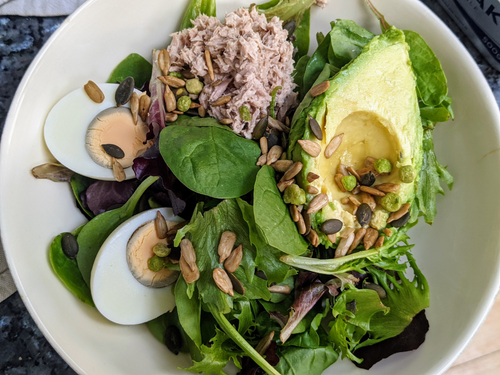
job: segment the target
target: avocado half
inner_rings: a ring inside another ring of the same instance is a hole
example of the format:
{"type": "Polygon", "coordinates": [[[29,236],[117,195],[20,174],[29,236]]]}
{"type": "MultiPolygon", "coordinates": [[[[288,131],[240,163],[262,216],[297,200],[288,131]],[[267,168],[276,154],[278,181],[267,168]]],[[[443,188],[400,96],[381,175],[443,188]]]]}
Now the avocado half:
{"type": "MultiPolygon", "coordinates": [[[[422,163],[422,143],[423,131],[421,122],[416,89],[416,81],[412,69],[404,34],[401,30],[393,28],[373,38],[356,58],[331,79],[329,89],[324,93],[314,99],[309,107],[303,111],[298,121],[305,121],[303,139],[314,141],[321,145],[322,150],[319,156],[315,158],[304,152],[297,143],[291,152],[294,160],[302,161],[303,167],[297,181],[305,190],[310,184],[328,195],[330,204],[311,216],[312,228],[316,230],[322,243],[327,246],[331,244],[319,228],[324,221],[334,218],[341,220],[344,224],[343,231],[347,228],[360,228],[351,206],[341,203],[342,198],[355,195],[340,190],[334,179],[340,164],[359,170],[363,168],[366,157],[389,160],[393,166],[390,174],[378,176],[375,184],[390,183],[401,185],[397,193],[402,204],[413,202],[417,182],[422,163]],[[399,168],[410,164],[415,169],[415,180],[411,183],[403,183],[399,176],[399,168]],[[330,158],[326,158],[324,151],[332,138],[343,133],[342,143],[330,158]],[[311,131],[308,122],[309,115],[316,119],[323,131],[323,140],[318,140],[311,131]],[[317,180],[308,183],[307,176],[310,171],[320,176],[317,180]]],[[[384,230],[389,213],[381,207],[380,198],[377,198],[377,206],[373,213],[370,225],[378,230],[384,230]]],[[[307,204],[315,195],[307,194],[307,204]]]]}

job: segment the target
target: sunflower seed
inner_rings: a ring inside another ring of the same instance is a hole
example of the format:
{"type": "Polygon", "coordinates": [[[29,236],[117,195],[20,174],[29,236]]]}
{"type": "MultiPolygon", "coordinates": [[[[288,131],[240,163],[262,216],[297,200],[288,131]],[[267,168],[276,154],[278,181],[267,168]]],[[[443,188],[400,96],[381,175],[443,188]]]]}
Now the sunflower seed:
{"type": "Polygon", "coordinates": [[[367,250],[371,248],[375,243],[378,237],[378,232],[376,229],[372,228],[367,228],[366,233],[363,240],[364,245],[364,249],[367,250]]]}
{"type": "Polygon", "coordinates": [[[268,118],[268,124],[270,128],[275,129],[279,131],[285,131],[285,125],[283,124],[279,121],[270,116],[268,118]]]}
{"type": "Polygon", "coordinates": [[[187,70],[183,70],[180,72],[182,76],[186,79],[191,79],[195,78],[195,76],[191,71],[187,70]]]}
{"type": "Polygon", "coordinates": [[[106,154],[116,159],[122,159],[125,155],[124,151],[118,146],[113,144],[102,144],[101,146],[106,154]]]}
{"type": "Polygon", "coordinates": [[[373,290],[377,293],[380,299],[383,299],[387,297],[387,293],[383,287],[377,284],[365,281],[363,284],[362,288],[364,289],[368,289],[373,290]]]}
{"type": "Polygon", "coordinates": [[[323,140],[323,133],[319,124],[317,120],[310,115],[309,116],[309,125],[311,130],[315,137],[319,140],[323,140]]]}
{"type": "Polygon", "coordinates": [[[198,113],[201,118],[204,118],[206,115],[206,110],[202,104],[199,108],[198,106],[198,113]]]}
{"type": "Polygon", "coordinates": [[[179,115],[183,115],[184,113],[184,112],[177,110],[173,110],[172,113],[179,115]]]}
{"type": "Polygon", "coordinates": [[[342,174],[344,176],[348,176],[349,174],[349,173],[346,166],[344,164],[340,163],[337,167],[337,174],[342,174]]]}
{"type": "Polygon", "coordinates": [[[339,258],[345,256],[347,252],[352,244],[355,236],[352,232],[347,238],[343,238],[341,239],[337,248],[335,252],[335,258],[339,258]]]}
{"type": "Polygon", "coordinates": [[[307,193],[315,195],[319,193],[319,189],[316,187],[312,185],[308,185],[306,188],[307,193]]]}
{"type": "Polygon", "coordinates": [[[325,81],[311,88],[310,93],[310,94],[312,97],[316,97],[322,94],[328,90],[330,86],[330,81],[325,81]]]}
{"type": "Polygon", "coordinates": [[[379,236],[374,246],[375,248],[379,248],[383,246],[385,238],[384,236],[379,236]]]}
{"type": "Polygon", "coordinates": [[[384,228],[386,229],[383,229],[383,233],[388,237],[391,237],[392,233],[392,230],[388,228],[384,228]]]}
{"type": "Polygon", "coordinates": [[[232,273],[231,274],[229,271],[228,276],[230,280],[234,291],[235,291],[241,295],[245,295],[246,291],[243,285],[239,279],[232,273]]]}
{"type": "Polygon", "coordinates": [[[307,237],[309,241],[313,247],[317,247],[319,244],[319,238],[316,232],[316,231],[311,229],[307,237]]]}
{"type": "Polygon", "coordinates": [[[307,175],[307,181],[310,183],[316,180],[320,177],[319,175],[312,172],[309,172],[307,175]]]}
{"type": "Polygon", "coordinates": [[[349,204],[350,200],[349,202],[349,198],[347,195],[345,198],[344,196],[341,200],[341,203],[345,205],[349,204]]]}
{"type": "MultiPolygon", "coordinates": [[[[195,263],[194,268],[194,269],[191,268],[182,254],[182,249],[181,251],[181,255],[178,262],[181,270],[182,275],[186,283],[190,284],[198,280],[200,276],[199,270],[195,263]]],[[[174,258],[173,260],[172,258],[172,252],[169,257],[170,260],[175,264],[174,258]]]]}
{"type": "Polygon", "coordinates": [[[299,221],[299,218],[300,214],[298,210],[296,205],[291,204],[289,207],[290,214],[292,219],[295,223],[299,221]]]}
{"type": "Polygon", "coordinates": [[[177,109],[177,104],[174,93],[171,90],[169,86],[165,86],[164,98],[166,105],[167,112],[171,112],[177,109]]]}
{"type": "Polygon", "coordinates": [[[70,259],[75,259],[79,251],[79,246],[77,241],[74,235],[70,233],[64,233],[61,238],[61,248],[64,254],[70,259]]]}
{"type": "Polygon", "coordinates": [[[348,255],[352,253],[354,249],[358,246],[364,237],[366,233],[366,228],[360,228],[356,233],[353,242],[349,248],[349,249],[346,255],[348,255]]]}
{"type": "Polygon", "coordinates": [[[264,154],[260,156],[256,164],[258,166],[262,166],[266,164],[267,160],[267,154],[264,154]]]}
{"type": "Polygon", "coordinates": [[[337,239],[337,234],[335,233],[333,234],[327,235],[328,240],[333,244],[336,243],[337,239]]]}
{"type": "Polygon", "coordinates": [[[190,240],[186,238],[185,238],[181,241],[180,245],[181,251],[181,258],[185,259],[187,264],[193,272],[197,268],[196,261],[196,254],[193,246],[190,240]]]}
{"type": "Polygon", "coordinates": [[[370,207],[372,211],[374,211],[376,207],[376,203],[375,200],[372,195],[369,194],[365,192],[362,192],[361,195],[362,203],[366,203],[370,207]]]}
{"type": "Polygon", "coordinates": [[[84,86],[84,90],[88,96],[93,102],[98,103],[102,103],[105,98],[104,94],[97,84],[90,80],[84,86]]]}
{"type": "Polygon", "coordinates": [[[230,279],[226,272],[226,271],[220,268],[215,268],[213,271],[213,278],[218,288],[223,292],[230,295],[230,296],[234,297],[234,294],[232,284],[230,279]]]}
{"type": "Polygon", "coordinates": [[[223,81],[219,79],[219,80],[214,81],[211,85],[212,87],[216,87],[220,85],[222,82],[223,81]]]}
{"type": "Polygon", "coordinates": [[[164,343],[167,347],[173,354],[178,355],[183,344],[182,335],[179,329],[175,325],[171,325],[166,328],[164,336],[164,343]]]}
{"type": "Polygon", "coordinates": [[[320,228],[322,232],[328,235],[334,234],[338,232],[342,229],[343,225],[342,221],[341,221],[337,219],[330,219],[328,220],[327,220],[321,224],[320,228]]]}
{"type": "Polygon", "coordinates": [[[311,156],[315,158],[316,157],[321,153],[321,146],[317,143],[313,141],[307,140],[299,140],[297,141],[305,152],[311,156]]]}
{"type": "Polygon", "coordinates": [[[273,286],[269,286],[268,289],[271,293],[286,294],[290,294],[291,292],[291,287],[287,285],[271,285],[273,286]]]}
{"type": "Polygon", "coordinates": [[[265,116],[257,123],[252,134],[252,138],[256,140],[259,140],[264,134],[267,128],[268,124],[268,116],[265,116]]]}
{"type": "Polygon", "coordinates": [[[210,53],[210,52],[207,48],[205,51],[205,59],[209,75],[212,82],[215,80],[215,76],[212,63],[212,59],[210,53]]]}
{"type": "Polygon", "coordinates": [[[343,137],[345,133],[342,133],[332,138],[325,150],[325,156],[328,160],[333,154],[338,148],[342,142],[343,137]]]}
{"type": "MultiPolygon", "coordinates": [[[[375,183],[376,178],[373,172],[371,170],[366,173],[360,176],[360,185],[370,187],[375,183]]],[[[359,171],[355,172],[358,173],[359,171]]]]}
{"type": "Polygon", "coordinates": [[[237,248],[232,251],[229,256],[225,261],[224,264],[224,268],[229,272],[235,272],[239,266],[242,260],[243,255],[243,251],[242,244],[240,244],[237,248]]]}
{"type": "Polygon", "coordinates": [[[321,193],[317,195],[311,200],[311,201],[307,210],[308,214],[319,211],[321,209],[329,203],[329,201],[328,197],[325,193],[321,193]]]}
{"type": "Polygon", "coordinates": [[[164,84],[177,89],[185,86],[186,82],[182,79],[177,78],[177,77],[170,76],[166,75],[168,76],[159,76],[158,79],[164,84]]]}
{"type": "Polygon", "coordinates": [[[121,164],[114,158],[112,158],[112,167],[113,175],[116,181],[121,182],[125,180],[126,176],[123,168],[121,164]]]}
{"type": "Polygon", "coordinates": [[[292,160],[278,160],[272,164],[271,165],[276,172],[283,173],[285,172],[294,164],[292,160]]]}
{"type": "Polygon", "coordinates": [[[391,226],[395,228],[399,228],[405,225],[409,220],[410,216],[410,212],[408,212],[400,218],[391,222],[391,226]]]}
{"type": "Polygon", "coordinates": [[[356,213],[356,217],[358,222],[361,226],[367,225],[371,220],[372,215],[372,211],[369,205],[365,203],[362,203],[358,208],[356,213]]]}
{"type": "Polygon", "coordinates": [[[136,92],[133,92],[130,102],[130,108],[134,124],[137,125],[139,112],[139,98],[136,92]]]}
{"type": "Polygon", "coordinates": [[[386,223],[390,223],[401,218],[402,217],[408,212],[410,207],[410,203],[405,203],[407,204],[403,204],[399,210],[395,212],[390,214],[389,218],[386,223]]]}
{"type": "Polygon", "coordinates": [[[217,106],[221,106],[225,104],[226,104],[231,101],[231,95],[224,95],[216,100],[216,101],[210,104],[214,107],[217,106]]]}
{"type": "Polygon", "coordinates": [[[295,20],[292,20],[287,22],[283,25],[283,29],[288,31],[288,40],[290,40],[295,32],[295,31],[297,28],[297,24],[295,20]]]}
{"type": "Polygon", "coordinates": [[[166,113],[165,116],[165,121],[168,123],[175,122],[178,118],[178,114],[172,113],[166,113]]]}
{"type": "Polygon", "coordinates": [[[348,238],[353,232],[354,234],[354,228],[350,227],[345,227],[343,231],[340,233],[340,237],[343,238],[348,238]]]}
{"type": "Polygon", "coordinates": [[[166,221],[164,217],[160,212],[161,211],[157,211],[156,217],[155,220],[155,226],[156,234],[159,239],[163,239],[167,237],[168,228],[167,225],[166,221]]]}
{"type": "Polygon", "coordinates": [[[283,193],[286,189],[289,186],[294,183],[295,179],[290,180],[281,182],[280,181],[277,185],[277,186],[280,192],[283,193]]]}
{"type": "Polygon", "coordinates": [[[269,348],[275,333],[276,332],[272,331],[261,340],[258,344],[255,349],[259,354],[263,356],[266,352],[268,348],[269,348]]]}
{"type": "Polygon", "coordinates": [[[115,100],[117,107],[124,105],[129,102],[132,96],[133,91],[134,93],[134,88],[135,82],[133,77],[129,76],[122,81],[117,88],[116,92],[115,93],[115,100]]]}
{"type": "Polygon", "coordinates": [[[368,193],[374,196],[384,196],[387,195],[383,192],[379,190],[366,186],[360,186],[360,190],[364,192],[368,193]]]}
{"type": "Polygon", "coordinates": [[[357,181],[359,182],[361,179],[357,172],[350,166],[348,168],[347,166],[347,171],[352,175],[356,177],[357,181]]]}
{"type": "Polygon", "coordinates": [[[262,154],[267,154],[268,150],[268,142],[266,137],[261,137],[259,141],[259,143],[261,150],[262,154]]]}
{"type": "Polygon", "coordinates": [[[400,187],[400,185],[399,184],[389,183],[384,183],[379,185],[373,186],[373,187],[383,192],[388,193],[395,192],[399,191],[400,187]]]}
{"type": "Polygon", "coordinates": [[[296,223],[296,224],[299,234],[304,235],[306,232],[306,225],[304,219],[302,215],[299,215],[299,219],[296,223]]]}
{"type": "Polygon", "coordinates": [[[146,93],[139,98],[139,114],[143,122],[146,122],[149,113],[149,109],[151,104],[151,99],[146,93]]]}
{"type": "Polygon", "coordinates": [[[283,181],[292,179],[293,178],[302,170],[303,166],[304,165],[300,162],[295,162],[287,169],[283,176],[281,180],[283,181]]]}
{"type": "Polygon", "coordinates": [[[171,65],[171,62],[169,52],[165,49],[163,49],[159,52],[158,57],[158,64],[162,72],[165,76],[168,76],[171,65]]]}
{"type": "Polygon", "coordinates": [[[219,122],[220,124],[225,125],[230,125],[234,122],[233,121],[232,119],[224,118],[226,119],[221,119],[219,122]]]}
{"type": "Polygon", "coordinates": [[[372,157],[366,157],[366,159],[364,161],[364,167],[371,169],[374,169],[374,164],[377,159],[372,157]]]}
{"type": "Polygon", "coordinates": [[[222,263],[228,258],[232,251],[237,238],[235,233],[230,231],[226,231],[222,233],[218,246],[219,263],[222,263]]]}
{"type": "Polygon", "coordinates": [[[307,213],[306,211],[302,211],[301,214],[301,215],[303,218],[305,226],[305,230],[304,235],[309,235],[311,228],[312,223],[311,220],[311,214],[307,213]]]}
{"type": "Polygon", "coordinates": [[[280,146],[279,145],[275,145],[270,149],[268,153],[266,165],[270,165],[279,160],[283,152],[283,148],[280,146]]]}
{"type": "Polygon", "coordinates": [[[362,204],[354,197],[350,196],[348,198],[350,203],[356,207],[358,207],[362,204]]]}
{"type": "Polygon", "coordinates": [[[342,178],[345,177],[341,174],[337,173],[334,177],[334,181],[335,181],[338,187],[342,192],[346,192],[346,190],[342,182],[342,178]]]}
{"type": "Polygon", "coordinates": [[[190,107],[190,109],[195,109],[200,107],[201,105],[197,103],[193,102],[191,102],[190,107]]]}

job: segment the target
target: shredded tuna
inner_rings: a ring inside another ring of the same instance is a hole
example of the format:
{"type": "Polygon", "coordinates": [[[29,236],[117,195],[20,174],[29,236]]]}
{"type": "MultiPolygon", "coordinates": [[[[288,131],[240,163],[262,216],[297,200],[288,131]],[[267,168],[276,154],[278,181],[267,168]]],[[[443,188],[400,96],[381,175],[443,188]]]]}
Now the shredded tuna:
{"type": "Polygon", "coordinates": [[[284,102],[289,109],[297,96],[292,92],[295,87],[292,77],[293,69],[293,45],[287,40],[288,32],[282,28],[282,22],[276,16],[267,22],[265,16],[260,14],[254,9],[240,9],[226,15],[224,25],[217,18],[201,15],[193,21],[193,28],[172,34],[173,40],[168,49],[171,57],[172,71],[180,71],[188,68],[193,74],[204,79],[205,86],[198,100],[208,111],[209,115],[218,119],[233,118],[232,130],[249,139],[257,122],[268,113],[272,90],[277,86],[283,87],[276,96],[277,110],[282,114],[281,107],[284,102]],[[209,49],[216,81],[223,81],[217,86],[212,86],[205,58],[205,49],[209,49]],[[241,119],[239,110],[240,106],[248,106],[253,120],[245,122],[241,119]],[[225,105],[213,107],[209,105],[223,95],[231,95],[231,101],[225,105]]]}

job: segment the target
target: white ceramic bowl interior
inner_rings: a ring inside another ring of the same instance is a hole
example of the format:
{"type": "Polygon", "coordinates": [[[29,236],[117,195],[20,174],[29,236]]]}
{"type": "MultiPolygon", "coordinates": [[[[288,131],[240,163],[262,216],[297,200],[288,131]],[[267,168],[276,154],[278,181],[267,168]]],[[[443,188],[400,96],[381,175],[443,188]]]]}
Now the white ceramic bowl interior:
{"type": "MultiPolygon", "coordinates": [[[[68,184],[33,179],[30,173],[32,167],[53,160],[44,143],[42,133],[44,121],[51,107],[66,94],[90,80],[105,82],[114,67],[131,52],[137,52],[149,59],[152,48],[167,47],[170,34],[177,29],[187,1],[90,0],[65,21],[44,47],[30,67],[18,89],[9,114],[2,139],[0,165],[0,225],[8,262],[24,303],[46,337],[67,362],[80,374],[186,374],[176,367],[189,367],[190,361],[186,356],[174,356],[150,334],[146,326],[121,326],[108,322],[96,310],[81,303],[59,281],[50,268],[47,255],[50,242],[60,232],[72,230],[86,221],[75,206],[68,184]]],[[[371,375],[390,374],[420,375],[442,373],[458,356],[483,320],[491,306],[499,284],[500,196],[497,192],[500,177],[494,172],[500,169],[499,115],[496,103],[484,78],[469,54],[447,27],[418,0],[373,0],[390,24],[420,32],[441,60],[448,78],[456,120],[438,126],[435,135],[436,152],[442,164],[448,165],[456,180],[454,189],[444,197],[438,197],[438,216],[433,227],[422,223],[411,232],[415,256],[431,287],[431,304],[428,315],[431,327],[424,344],[415,352],[398,354],[370,369],[371,375]]],[[[331,0],[326,10],[314,9],[311,38],[319,31],[328,32],[330,21],[339,18],[353,19],[374,32],[379,32],[378,22],[367,9],[363,0],[331,0]]],[[[249,6],[250,0],[217,0],[219,18],[240,6],[249,6]]],[[[367,374],[347,361],[340,361],[324,374],[367,374]]]]}

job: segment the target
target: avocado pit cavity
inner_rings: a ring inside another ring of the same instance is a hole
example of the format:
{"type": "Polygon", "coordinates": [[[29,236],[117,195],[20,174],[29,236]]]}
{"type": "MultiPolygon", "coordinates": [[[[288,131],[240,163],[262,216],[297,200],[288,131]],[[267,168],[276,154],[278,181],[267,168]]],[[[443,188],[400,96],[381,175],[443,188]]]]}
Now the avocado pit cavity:
{"type": "Polygon", "coordinates": [[[136,126],[129,108],[120,107],[118,108],[108,108],[101,112],[93,119],[88,128],[86,135],[85,147],[88,153],[94,162],[106,168],[112,169],[114,158],[124,168],[128,168],[133,164],[133,160],[142,154],[153,144],[153,140],[146,141],[146,136],[149,130],[148,126],[139,118],[136,126]],[[121,151],[120,155],[124,155],[120,158],[113,157],[109,153],[110,144],[112,147],[121,151]]]}

